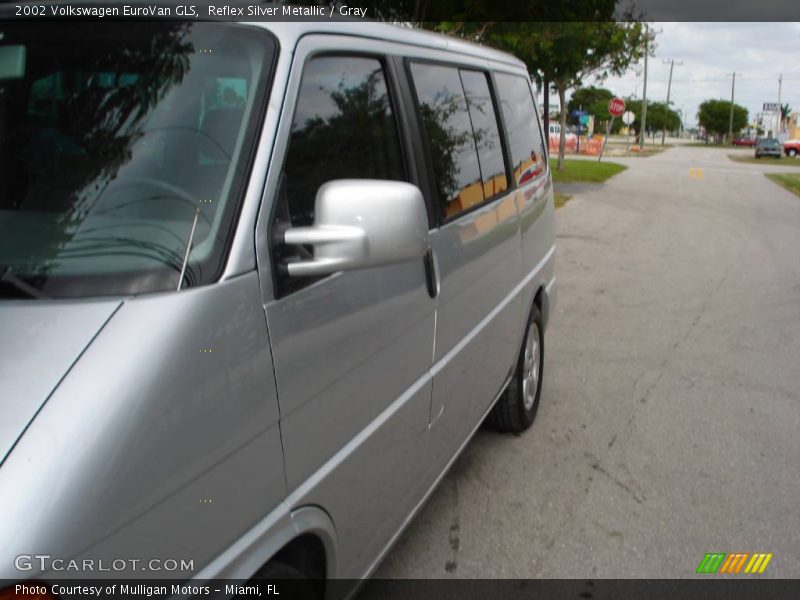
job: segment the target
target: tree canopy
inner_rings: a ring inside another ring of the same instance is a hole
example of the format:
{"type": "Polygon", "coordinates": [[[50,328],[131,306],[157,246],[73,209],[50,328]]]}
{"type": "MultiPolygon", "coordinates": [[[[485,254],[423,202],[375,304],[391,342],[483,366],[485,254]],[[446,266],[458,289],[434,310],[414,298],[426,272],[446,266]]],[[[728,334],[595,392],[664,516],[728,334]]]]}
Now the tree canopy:
{"type": "MultiPolygon", "coordinates": [[[[681,128],[681,117],[679,113],[671,108],[667,109],[666,104],[662,102],[648,102],[647,109],[647,117],[646,124],[648,131],[660,131],[665,128],[668,131],[675,131],[681,128]]],[[[640,131],[641,125],[642,101],[639,99],[629,99],[626,99],[626,109],[634,113],[635,119],[631,126],[636,132],[640,131]]]]}
{"type": "MultiPolygon", "coordinates": [[[[352,7],[368,8],[368,17],[378,20],[409,23],[429,29],[434,29],[443,24],[457,24],[464,27],[464,32],[470,31],[475,32],[487,26],[504,23],[590,21],[605,19],[612,20],[619,0],[573,0],[568,3],[555,3],[550,0],[529,0],[519,3],[499,3],[493,0],[471,0],[467,2],[460,0],[349,0],[347,4],[352,7]]],[[[293,0],[295,4],[320,4],[319,0],[293,0]]]]}
{"type": "Polygon", "coordinates": [[[567,109],[571,115],[573,111],[581,109],[593,117],[596,123],[609,120],[608,105],[609,100],[615,96],[610,90],[593,86],[589,87],[580,87],[575,90],[567,104],[567,109]]]}
{"type": "MultiPolygon", "coordinates": [[[[731,106],[731,102],[727,100],[717,99],[708,99],[701,103],[698,109],[698,122],[709,134],[720,137],[728,133],[730,121],[731,106]]],[[[748,122],[748,112],[746,108],[738,104],[734,104],[733,109],[733,133],[736,134],[746,127],[748,122]]]]}

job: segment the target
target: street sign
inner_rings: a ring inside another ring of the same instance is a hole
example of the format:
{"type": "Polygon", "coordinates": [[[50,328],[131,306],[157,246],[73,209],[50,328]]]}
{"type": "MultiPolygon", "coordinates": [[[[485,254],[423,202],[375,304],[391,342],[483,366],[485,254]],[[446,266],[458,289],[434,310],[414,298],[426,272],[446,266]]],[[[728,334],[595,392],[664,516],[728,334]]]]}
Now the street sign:
{"type": "Polygon", "coordinates": [[[608,106],[609,114],[613,117],[620,117],[625,111],[625,105],[624,100],[618,97],[610,99],[608,106]]]}
{"type": "Polygon", "coordinates": [[[608,108],[611,119],[607,126],[605,138],[601,146],[598,158],[598,161],[601,161],[608,138],[613,127],[614,120],[625,112],[625,103],[621,98],[616,97],[609,100],[608,108]]]}
{"type": "Polygon", "coordinates": [[[586,115],[588,115],[588,112],[581,110],[573,110],[571,114],[572,114],[573,117],[577,119],[586,115]]]}
{"type": "Polygon", "coordinates": [[[635,120],[635,115],[634,113],[630,111],[626,111],[622,116],[622,120],[625,125],[630,126],[635,120]]]}
{"type": "Polygon", "coordinates": [[[768,112],[778,112],[782,109],[781,108],[779,103],[764,103],[763,106],[763,111],[768,112]]]}
{"type": "Polygon", "coordinates": [[[581,115],[579,120],[581,125],[586,125],[589,123],[590,117],[588,114],[585,114],[581,115]]]}

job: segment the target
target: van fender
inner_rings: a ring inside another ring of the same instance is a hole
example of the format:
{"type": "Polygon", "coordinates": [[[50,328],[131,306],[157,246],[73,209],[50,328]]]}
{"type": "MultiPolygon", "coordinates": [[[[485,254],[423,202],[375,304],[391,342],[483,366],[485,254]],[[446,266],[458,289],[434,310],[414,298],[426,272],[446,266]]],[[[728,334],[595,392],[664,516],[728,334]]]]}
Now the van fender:
{"type": "Polygon", "coordinates": [[[221,579],[240,580],[248,580],[287,544],[303,534],[312,534],[321,540],[326,553],[327,577],[334,578],[336,571],[336,531],[332,520],[322,508],[310,505],[291,510],[285,503],[281,503],[208,564],[193,576],[195,580],[221,579]]]}
{"type": "Polygon", "coordinates": [[[295,527],[296,535],[311,534],[321,540],[325,551],[327,578],[332,579],[336,577],[337,569],[336,559],[337,555],[336,546],[336,532],[334,524],[328,513],[320,507],[312,505],[299,508],[292,512],[292,521],[295,527]]]}

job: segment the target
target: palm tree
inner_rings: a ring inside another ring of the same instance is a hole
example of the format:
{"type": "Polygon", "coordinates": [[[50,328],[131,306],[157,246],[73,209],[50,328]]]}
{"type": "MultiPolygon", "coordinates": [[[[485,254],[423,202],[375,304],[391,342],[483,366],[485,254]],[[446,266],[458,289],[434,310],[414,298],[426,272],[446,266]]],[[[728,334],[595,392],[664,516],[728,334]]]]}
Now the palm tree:
{"type": "Polygon", "coordinates": [[[788,117],[792,114],[792,109],[788,103],[780,106],[781,115],[780,118],[780,128],[782,131],[784,123],[790,118],[788,117]]]}

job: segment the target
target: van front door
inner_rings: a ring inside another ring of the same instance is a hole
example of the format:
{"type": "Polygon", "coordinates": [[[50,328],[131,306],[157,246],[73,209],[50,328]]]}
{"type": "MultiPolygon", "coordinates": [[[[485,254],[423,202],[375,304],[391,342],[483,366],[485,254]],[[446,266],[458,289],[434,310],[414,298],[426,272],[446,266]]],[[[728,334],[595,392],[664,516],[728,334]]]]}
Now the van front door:
{"type": "MultiPolygon", "coordinates": [[[[329,512],[339,534],[336,577],[359,578],[369,569],[423,495],[431,387],[435,302],[428,293],[423,259],[389,266],[342,272],[320,279],[287,277],[280,268],[280,262],[304,257],[273,249],[270,259],[267,239],[260,233],[260,263],[281,415],[281,426],[290,508],[314,504],[329,512]]],[[[333,36],[304,36],[294,57],[267,187],[273,206],[271,223],[259,223],[259,231],[273,231],[284,226],[298,227],[313,224],[315,195],[320,186],[329,180],[351,178],[415,181],[409,161],[401,111],[396,100],[392,59],[385,55],[388,45],[373,41],[333,36]]]]}

